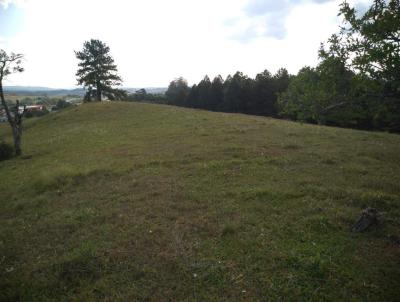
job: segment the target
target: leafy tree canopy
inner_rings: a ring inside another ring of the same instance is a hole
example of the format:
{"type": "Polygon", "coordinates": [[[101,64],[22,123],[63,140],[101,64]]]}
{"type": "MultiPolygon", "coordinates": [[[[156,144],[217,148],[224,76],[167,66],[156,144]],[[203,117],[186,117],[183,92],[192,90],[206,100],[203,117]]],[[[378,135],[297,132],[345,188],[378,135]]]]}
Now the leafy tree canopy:
{"type": "Polygon", "coordinates": [[[110,49],[103,41],[92,39],[90,41],[86,41],[84,44],[83,51],[75,51],[76,58],[81,61],[78,64],[79,68],[76,74],[78,83],[79,85],[83,85],[87,90],[85,98],[86,101],[91,101],[94,97],[97,101],[101,101],[103,95],[104,96],[112,100],[123,98],[127,94],[122,90],[113,88],[113,86],[117,86],[121,85],[122,80],[117,73],[117,67],[113,59],[110,54],[110,49]]]}
{"type": "Polygon", "coordinates": [[[183,77],[179,77],[171,82],[165,94],[170,101],[172,103],[176,105],[183,106],[190,91],[190,89],[187,82],[183,77]]]}
{"type": "Polygon", "coordinates": [[[381,103],[376,113],[375,120],[386,129],[400,132],[400,0],[374,0],[372,6],[362,15],[346,1],[341,4],[339,15],[343,17],[344,21],[339,33],[332,35],[327,44],[321,46],[320,55],[322,59],[334,57],[345,63],[347,67],[356,73],[359,79],[363,78],[368,84],[364,92],[366,98],[375,97],[381,103]]]}
{"type": "Polygon", "coordinates": [[[364,14],[360,16],[356,9],[352,7],[346,1],[341,4],[339,15],[343,17],[345,23],[341,27],[340,33],[332,35],[328,42],[328,49],[322,47],[320,53],[320,57],[334,56],[339,57],[348,63],[351,68],[358,72],[366,75],[385,84],[386,85],[385,96],[400,96],[400,0],[374,0],[373,4],[364,14]]]}

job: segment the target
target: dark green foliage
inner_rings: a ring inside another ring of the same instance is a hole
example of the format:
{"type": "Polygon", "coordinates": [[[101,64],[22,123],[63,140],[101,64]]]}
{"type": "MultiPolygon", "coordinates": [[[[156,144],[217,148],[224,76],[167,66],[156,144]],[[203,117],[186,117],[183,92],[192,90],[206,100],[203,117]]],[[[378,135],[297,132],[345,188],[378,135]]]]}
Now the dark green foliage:
{"type": "Polygon", "coordinates": [[[0,140],[0,161],[9,159],[13,156],[14,152],[14,148],[10,145],[6,143],[5,142],[0,140]]]}
{"type": "Polygon", "coordinates": [[[345,2],[341,5],[340,14],[344,17],[345,23],[340,33],[345,39],[341,40],[340,46],[344,49],[353,66],[362,73],[368,74],[372,78],[380,81],[387,82],[386,93],[400,96],[400,59],[400,0],[394,0],[386,1],[384,0],[374,0],[374,2],[368,10],[363,16],[358,17],[355,9],[345,2]]]}
{"type": "Polygon", "coordinates": [[[215,111],[232,112],[236,112],[259,115],[272,116],[277,116],[276,107],[277,95],[286,89],[291,78],[286,69],[281,69],[273,77],[267,70],[262,73],[257,75],[255,79],[252,79],[240,72],[236,72],[233,76],[228,76],[225,81],[220,75],[214,78],[212,83],[206,74],[203,80],[188,89],[186,81],[181,78],[176,80],[171,83],[166,94],[169,104],[188,107],[205,109],[215,111]]]}
{"type": "Polygon", "coordinates": [[[76,51],[75,54],[80,61],[78,64],[79,68],[76,74],[79,85],[83,85],[87,90],[84,100],[89,101],[94,100],[101,101],[103,96],[111,100],[122,99],[126,97],[126,93],[122,90],[113,88],[113,86],[117,86],[121,85],[122,80],[117,73],[117,67],[115,64],[113,59],[109,53],[110,49],[103,41],[93,39],[84,43],[84,47],[82,51],[76,51]]]}
{"type": "Polygon", "coordinates": [[[202,81],[197,85],[197,102],[196,102],[194,107],[203,108],[210,108],[211,106],[210,101],[211,87],[212,85],[210,80],[208,76],[206,75],[202,81]]]}
{"type": "Polygon", "coordinates": [[[36,117],[40,117],[45,115],[49,113],[49,111],[45,108],[42,110],[26,111],[24,115],[24,117],[29,118],[36,117]]]}
{"type": "Polygon", "coordinates": [[[340,14],[344,19],[344,23],[339,34],[332,35],[328,42],[328,48],[322,47],[320,51],[320,58],[325,59],[333,56],[339,58],[347,64],[349,68],[362,77],[369,85],[364,85],[364,96],[357,101],[365,103],[365,99],[368,99],[368,111],[372,111],[371,124],[374,128],[400,132],[400,6],[400,0],[394,0],[387,1],[381,0],[375,0],[365,14],[358,16],[358,12],[346,2],[341,5],[340,14]]]}
{"type": "Polygon", "coordinates": [[[181,77],[176,79],[170,83],[168,89],[165,94],[168,99],[168,101],[172,104],[180,106],[184,106],[187,96],[189,95],[190,89],[188,86],[187,81],[183,78],[181,77]]]}
{"type": "Polygon", "coordinates": [[[289,84],[292,77],[285,68],[280,68],[277,72],[273,77],[275,88],[275,90],[277,93],[281,93],[287,90],[289,84]]]}
{"type": "Polygon", "coordinates": [[[225,81],[219,76],[211,82],[208,76],[189,90],[185,80],[183,84],[176,80],[171,83],[166,96],[170,104],[189,107],[228,112],[235,112],[276,117],[280,117],[312,123],[364,129],[377,129],[400,132],[400,0],[376,0],[362,17],[346,2],[342,3],[339,14],[344,18],[344,23],[339,34],[332,35],[327,44],[322,44],[319,54],[321,60],[317,67],[303,67],[296,76],[291,76],[286,69],[280,68],[273,77],[267,69],[252,79],[240,72],[228,76],[225,81]]]}
{"type": "Polygon", "coordinates": [[[330,57],[321,62],[316,68],[306,67],[300,70],[297,76],[293,79],[286,92],[282,93],[279,100],[280,115],[293,119],[321,124],[341,124],[342,122],[349,121],[349,116],[344,115],[342,108],[346,108],[346,110],[351,110],[354,97],[352,94],[352,87],[354,75],[338,58],[330,57]],[[345,121],[340,121],[343,117],[345,121]]]}
{"type": "Polygon", "coordinates": [[[270,116],[276,116],[276,108],[275,104],[277,96],[276,93],[278,92],[275,87],[278,87],[278,83],[274,83],[276,82],[269,71],[266,70],[256,76],[254,84],[254,102],[252,107],[250,113],[263,115],[270,116]]]}
{"type": "Polygon", "coordinates": [[[113,87],[104,87],[102,93],[106,98],[112,101],[118,100],[122,100],[126,98],[127,97],[127,93],[125,90],[112,88],[113,87]]]}
{"type": "Polygon", "coordinates": [[[215,77],[212,82],[209,94],[210,105],[210,109],[213,110],[217,110],[222,102],[223,102],[224,94],[224,82],[223,78],[219,75],[220,76],[215,77]]]}
{"type": "Polygon", "coordinates": [[[62,109],[70,107],[72,104],[62,99],[61,99],[57,101],[56,106],[58,109],[62,109]]]}
{"type": "Polygon", "coordinates": [[[287,118],[321,124],[325,124],[366,129],[380,129],[392,131],[400,131],[400,20],[400,5],[398,0],[385,1],[381,0],[376,0],[365,14],[359,18],[357,11],[346,2],[341,5],[340,14],[344,19],[344,24],[339,34],[332,35],[327,44],[322,46],[319,52],[320,64],[315,68],[306,67],[300,70],[289,86],[288,90],[280,95],[279,102],[280,115],[287,118]]]}
{"type": "Polygon", "coordinates": [[[62,99],[59,99],[56,104],[57,105],[53,106],[51,110],[53,111],[57,111],[72,106],[72,104],[71,103],[66,101],[62,99]]]}
{"type": "Polygon", "coordinates": [[[233,77],[228,77],[225,83],[224,92],[224,99],[222,103],[221,110],[228,112],[247,112],[250,107],[251,97],[250,97],[252,81],[249,77],[245,76],[242,72],[236,72],[233,77]]]}
{"type": "Polygon", "coordinates": [[[131,94],[127,95],[124,99],[124,100],[129,101],[143,102],[156,103],[161,103],[159,104],[165,103],[165,95],[163,94],[155,94],[149,93],[143,88],[138,90],[131,94]]]}
{"type": "Polygon", "coordinates": [[[148,95],[145,89],[141,89],[137,90],[134,94],[135,99],[139,100],[137,101],[142,101],[146,100],[148,95]]]}
{"type": "Polygon", "coordinates": [[[196,84],[194,85],[193,85],[187,97],[185,102],[185,106],[193,108],[199,107],[197,106],[198,98],[198,88],[196,84]]]}
{"type": "Polygon", "coordinates": [[[286,92],[280,94],[278,105],[280,116],[287,118],[307,122],[345,127],[368,129],[378,128],[381,123],[379,115],[381,105],[376,97],[371,93],[378,88],[375,81],[361,74],[356,74],[349,69],[344,62],[337,57],[326,57],[316,68],[305,67],[300,70],[297,76],[293,78],[286,92]]]}

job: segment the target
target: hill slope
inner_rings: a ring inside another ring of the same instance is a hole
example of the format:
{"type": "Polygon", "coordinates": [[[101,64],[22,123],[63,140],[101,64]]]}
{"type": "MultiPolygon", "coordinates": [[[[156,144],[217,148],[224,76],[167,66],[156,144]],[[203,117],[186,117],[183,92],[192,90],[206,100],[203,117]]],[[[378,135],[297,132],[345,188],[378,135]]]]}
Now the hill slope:
{"type": "MultiPolygon", "coordinates": [[[[116,301],[243,300],[396,300],[399,295],[400,268],[399,264],[400,248],[388,236],[400,236],[400,136],[307,125],[259,117],[207,112],[159,105],[124,103],[86,104],[40,118],[27,121],[24,139],[25,157],[0,163],[0,300],[41,301],[116,301]],[[350,227],[367,205],[385,212],[382,223],[376,229],[360,234],[350,233],[350,227]]],[[[0,136],[10,139],[8,125],[0,125],[0,136]]]]}

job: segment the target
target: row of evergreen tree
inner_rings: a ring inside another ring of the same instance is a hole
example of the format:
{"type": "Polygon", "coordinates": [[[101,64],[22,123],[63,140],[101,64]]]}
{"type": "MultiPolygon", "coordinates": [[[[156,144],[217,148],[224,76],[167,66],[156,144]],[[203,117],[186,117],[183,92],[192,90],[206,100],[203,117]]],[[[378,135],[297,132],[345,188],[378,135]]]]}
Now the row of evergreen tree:
{"type": "Polygon", "coordinates": [[[181,77],[174,80],[169,85],[164,102],[171,105],[225,112],[241,113],[274,117],[318,124],[371,130],[376,129],[400,132],[400,110],[398,98],[385,96],[386,85],[372,79],[366,76],[352,72],[337,58],[328,56],[315,68],[305,67],[300,70],[297,75],[290,75],[286,69],[282,68],[274,76],[267,70],[259,74],[253,79],[240,72],[228,76],[225,80],[219,75],[211,81],[207,75],[199,83],[189,87],[187,81],[181,77]]]}
{"type": "Polygon", "coordinates": [[[257,75],[255,79],[252,79],[240,72],[235,73],[233,76],[228,76],[225,80],[219,75],[212,80],[207,76],[196,85],[189,87],[185,79],[179,78],[171,82],[166,93],[167,100],[169,104],[193,108],[205,109],[214,111],[233,112],[271,116],[277,116],[277,109],[276,105],[278,95],[286,90],[290,80],[290,76],[286,69],[280,69],[274,76],[267,70],[257,75]]]}
{"type": "Polygon", "coordinates": [[[266,70],[252,79],[240,72],[228,77],[224,80],[219,76],[211,81],[207,75],[200,83],[189,87],[185,79],[179,78],[171,82],[166,93],[167,103],[180,106],[228,112],[237,112],[298,120],[306,122],[364,129],[378,129],[400,133],[400,0],[375,0],[369,9],[362,16],[345,1],[340,8],[340,14],[345,21],[338,34],[333,34],[326,44],[322,44],[319,53],[320,63],[315,67],[304,67],[295,75],[289,75],[288,71],[282,68],[274,75],[266,70]]]}

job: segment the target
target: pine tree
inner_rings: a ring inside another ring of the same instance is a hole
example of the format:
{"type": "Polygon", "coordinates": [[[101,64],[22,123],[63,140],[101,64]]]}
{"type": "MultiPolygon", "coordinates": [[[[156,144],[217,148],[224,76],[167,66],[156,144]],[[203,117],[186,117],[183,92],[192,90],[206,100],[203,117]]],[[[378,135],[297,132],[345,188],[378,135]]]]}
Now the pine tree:
{"type": "Polygon", "coordinates": [[[198,108],[207,109],[211,109],[209,108],[210,98],[211,82],[208,76],[206,75],[202,81],[197,85],[198,95],[198,102],[195,107],[198,108]]]}
{"type": "Polygon", "coordinates": [[[254,83],[254,88],[253,99],[254,97],[253,107],[251,108],[250,113],[269,116],[275,116],[275,103],[277,98],[275,89],[274,84],[274,80],[271,74],[268,70],[265,70],[261,73],[257,74],[254,83]]]}
{"type": "Polygon", "coordinates": [[[187,97],[185,102],[185,106],[195,108],[197,103],[198,103],[198,89],[196,84],[194,84],[191,88],[189,93],[187,97]]]}
{"type": "Polygon", "coordinates": [[[224,94],[223,89],[224,85],[224,81],[220,75],[216,77],[215,77],[211,84],[210,101],[210,109],[212,110],[216,110],[219,108],[223,101],[224,94]]]}
{"type": "Polygon", "coordinates": [[[76,74],[79,85],[83,85],[87,90],[85,98],[86,101],[91,101],[93,97],[98,101],[101,101],[103,95],[112,100],[124,97],[127,94],[122,90],[113,88],[113,86],[117,86],[121,85],[122,80],[117,73],[117,67],[114,62],[114,60],[109,53],[110,49],[105,43],[99,40],[91,39],[90,41],[86,41],[82,51],[75,51],[75,55],[80,61],[78,65],[79,68],[76,74]]]}

